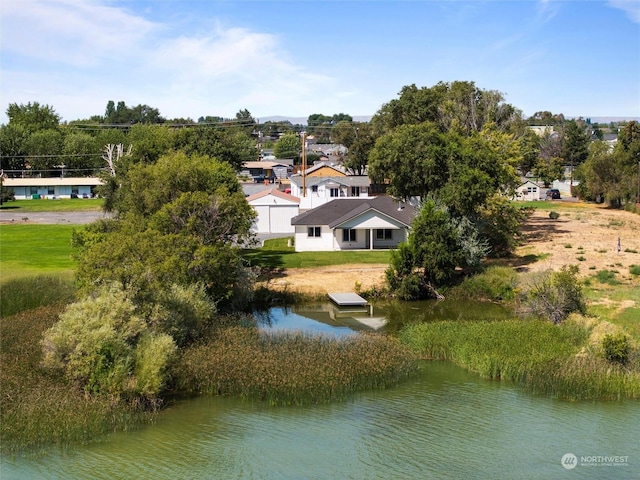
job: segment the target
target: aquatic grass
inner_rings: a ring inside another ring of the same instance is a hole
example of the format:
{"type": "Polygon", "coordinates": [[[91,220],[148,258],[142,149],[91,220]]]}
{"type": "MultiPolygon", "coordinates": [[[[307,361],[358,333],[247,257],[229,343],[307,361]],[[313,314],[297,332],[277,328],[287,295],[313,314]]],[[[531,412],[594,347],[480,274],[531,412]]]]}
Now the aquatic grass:
{"type": "Polygon", "coordinates": [[[611,364],[593,354],[582,354],[588,340],[588,329],[575,322],[567,321],[559,325],[537,320],[508,320],[491,322],[437,322],[413,325],[405,328],[401,333],[400,339],[426,359],[447,360],[487,378],[512,381],[533,393],[544,394],[559,398],[576,399],[597,399],[640,398],[640,368],[625,369],[611,364]]]}
{"type": "Polygon", "coordinates": [[[0,317],[6,317],[27,310],[58,303],[71,303],[75,297],[75,288],[72,275],[63,273],[58,275],[52,274],[47,274],[30,277],[11,278],[0,283],[0,317]]]}
{"type": "Polygon", "coordinates": [[[177,390],[187,393],[202,393],[218,395],[236,395],[247,399],[264,401],[272,405],[293,405],[323,403],[342,399],[358,391],[387,388],[397,384],[409,377],[417,370],[416,357],[394,338],[377,334],[355,334],[344,338],[315,334],[296,332],[265,333],[254,328],[228,328],[211,341],[192,347],[185,351],[174,370],[177,390]]]}
{"type": "Polygon", "coordinates": [[[512,267],[490,266],[484,271],[472,276],[466,277],[462,283],[451,290],[452,296],[456,298],[467,298],[496,301],[511,300],[515,297],[515,292],[519,282],[518,274],[512,267]]]}
{"type": "Polygon", "coordinates": [[[62,378],[40,368],[42,357],[40,342],[43,332],[55,322],[65,306],[61,303],[23,312],[13,316],[0,318],[2,341],[0,345],[0,383],[2,390],[0,397],[0,435],[2,440],[0,447],[2,454],[11,454],[19,452],[36,452],[51,446],[65,447],[71,444],[93,441],[101,435],[112,431],[130,429],[151,418],[154,413],[140,409],[138,405],[128,404],[119,399],[105,396],[88,396],[62,378]]]}

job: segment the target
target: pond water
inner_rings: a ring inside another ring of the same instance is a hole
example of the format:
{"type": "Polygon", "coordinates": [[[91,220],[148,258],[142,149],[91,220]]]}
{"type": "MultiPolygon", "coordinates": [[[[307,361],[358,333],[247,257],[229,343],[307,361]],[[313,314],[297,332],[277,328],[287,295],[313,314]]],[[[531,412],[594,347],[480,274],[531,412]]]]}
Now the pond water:
{"type": "MultiPolygon", "coordinates": [[[[506,478],[510,479],[561,478],[640,478],[640,405],[636,402],[569,402],[525,394],[506,382],[486,381],[446,362],[425,362],[417,378],[390,390],[362,393],[343,403],[297,407],[270,407],[264,404],[229,398],[203,397],[178,401],[162,412],[157,421],[136,431],[113,434],[96,443],[63,452],[52,452],[36,457],[4,458],[0,472],[1,479],[204,479],[345,479],[506,478]],[[576,455],[575,469],[563,468],[561,460],[566,453],[576,455]]],[[[263,316],[268,328],[299,328],[302,322],[311,322],[303,328],[343,335],[353,331],[345,324],[356,322],[363,329],[374,328],[345,315],[337,319],[335,327],[314,318],[323,309],[306,307],[274,310],[263,316]]],[[[363,318],[376,318],[380,310],[375,305],[373,314],[363,318]]]]}

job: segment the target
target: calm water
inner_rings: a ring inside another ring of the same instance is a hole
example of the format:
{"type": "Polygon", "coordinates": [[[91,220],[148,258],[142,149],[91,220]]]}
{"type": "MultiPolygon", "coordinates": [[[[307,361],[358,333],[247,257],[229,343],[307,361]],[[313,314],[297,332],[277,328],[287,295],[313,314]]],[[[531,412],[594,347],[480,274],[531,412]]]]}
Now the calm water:
{"type": "MultiPolygon", "coordinates": [[[[177,402],[163,412],[156,423],[134,432],[113,434],[100,442],[65,453],[51,453],[40,457],[3,459],[1,479],[125,479],[138,478],[177,479],[345,479],[506,478],[510,479],[585,478],[640,479],[640,405],[636,402],[566,402],[522,393],[509,384],[483,380],[447,363],[430,362],[424,364],[417,379],[390,390],[363,394],[339,404],[301,407],[274,407],[229,398],[204,397],[177,402]],[[568,453],[576,454],[578,466],[570,471],[561,466],[561,457],[568,453]],[[625,464],[605,465],[595,456],[623,456],[625,464]]],[[[288,328],[287,323],[311,322],[306,328],[330,331],[340,335],[351,331],[340,324],[332,330],[328,324],[289,310],[275,309],[267,316],[273,328],[288,328]]]]}

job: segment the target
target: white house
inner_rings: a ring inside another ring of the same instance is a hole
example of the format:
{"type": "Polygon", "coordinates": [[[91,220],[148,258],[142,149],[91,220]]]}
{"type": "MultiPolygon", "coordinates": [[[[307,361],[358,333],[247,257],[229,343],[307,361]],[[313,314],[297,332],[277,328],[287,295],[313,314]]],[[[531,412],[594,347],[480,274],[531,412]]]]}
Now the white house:
{"type": "Polygon", "coordinates": [[[15,199],[64,198],[80,198],[93,197],[96,186],[102,185],[102,181],[96,177],[27,177],[23,178],[3,178],[3,186],[10,189],[14,192],[15,199]]]}
{"type": "Polygon", "coordinates": [[[543,198],[542,194],[542,190],[540,186],[533,182],[529,180],[517,187],[515,200],[524,201],[530,201],[539,200],[543,198]]]}
{"type": "Polygon", "coordinates": [[[276,189],[270,189],[245,197],[249,204],[253,207],[257,214],[257,218],[254,224],[254,231],[257,233],[294,233],[294,228],[291,223],[292,219],[299,214],[299,199],[291,195],[282,192],[276,189]]]}
{"type": "Polygon", "coordinates": [[[406,240],[411,223],[416,213],[414,206],[401,203],[388,196],[364,198],[338,198],[299,215],[290,221],[295,229],[295,251],[328,251],[358,249],[375,249],[394,248],[401,242],[406,240]]]}
{"type": "Polygon", "coordinates": [[[292,175],[290,178],[291,190],[291,194],[300,198],[300,209],[305,210],[312,209],[338,198],[349,198],[353,197],[362,198],[369,198],[370,180],[368,176],[333,176],[329,177],[313,176],[292,175]]]}

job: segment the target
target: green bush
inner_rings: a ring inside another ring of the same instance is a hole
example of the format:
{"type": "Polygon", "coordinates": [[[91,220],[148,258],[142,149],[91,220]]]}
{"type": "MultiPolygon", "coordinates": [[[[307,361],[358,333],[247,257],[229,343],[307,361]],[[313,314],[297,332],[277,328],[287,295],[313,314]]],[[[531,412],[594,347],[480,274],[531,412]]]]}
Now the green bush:
{"type": "Polygon", "coordinates": [[[66,378],[88,393],[110,394],[116,396],[153,398],[159,394],[165,379],[165,370],[176,347],[171,337],[166,334],[154,332],[137,313],[135,306],[125,292],[117,285],[102,289],[97,295],[69,305],[60,316],[60,320],[46,331],[42,341],[43,353],[43,364],[50,369],[63,372],[66,378]]]}
{"type": "Polygon", "coordinates": [[[596,273],[596,278],[600,283],[604,283],[614,285],[619,283],[616,277],[616,273],[615,271],[604,269],[606,270],[601,270],[596,273]]]}
{"type": "Polygon", "coordinates": [[[614,335],[608,334],[603,337],[602,345],[604,356],[609,362],[622,364],[623,365],[627,364],[629,359],[630,347],[629,340],[627,336],[623,334],[616,334],[614,335]]]}
{"type": "Polygon", "coordinates": [[[560,216],[560,214],[559,213],[555,211],[551,211],[549,214],[549,218],[554,220],[559,218],[560,216]]]}
{"type": "Polygon", "coordinates": [[[631,265],[629,268],[630,274],[637,276],[640,275],[640,265],[631,265]]]}

